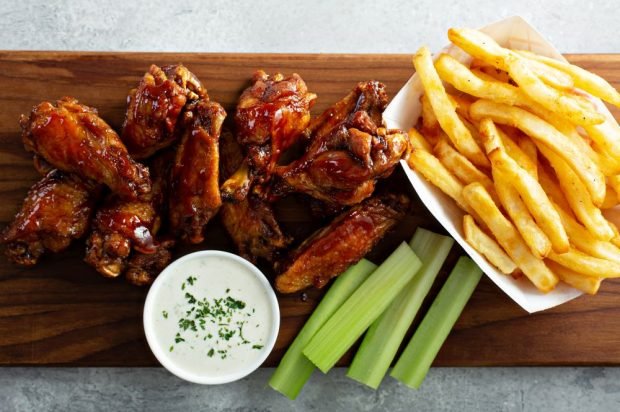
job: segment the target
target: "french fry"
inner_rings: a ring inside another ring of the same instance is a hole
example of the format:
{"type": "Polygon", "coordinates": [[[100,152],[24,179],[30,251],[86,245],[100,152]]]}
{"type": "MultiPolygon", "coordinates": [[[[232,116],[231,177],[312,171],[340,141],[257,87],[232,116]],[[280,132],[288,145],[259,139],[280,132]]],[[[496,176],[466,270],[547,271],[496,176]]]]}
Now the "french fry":
{"type": "Polygon", "coordinates": [[[490,166],[488,160],[468,130],[459,119],[453,106],[434,67],[430,52],[427,47],[422,47],[417,52],[413,60],[416,71],[420,79],[431,106],[439,123],[457,149],[471,161],[478,166],[486,167],[490,166]]]}
{"type": "Polygon", "coordinates": [[[466,119],[466,121],[470,121],[469,114],[469,109],[474,100],[473,100],[462,95],[456,94],[449,94],[450,99],[456,106],[456,111],[458,115],[462,118],[466,119]]]}
{"type": "Polygon", "coordinates": [[[617,192],[613,188],[608,185],[605,199],[602,205],[601,204],[601,209],[610,209],[618,205],[619,204],[617,192]]]}
{"type": "Polygon", "coordinates": [[[424,150],[428,152],[432,152],[432,148],[431,145],[422,134],[418,132],[415,128],[411,128],[408,133],[410,144],[413,149],[419,149],[424,150]]]}
{"type": "Polygon", "coordinates": [[[597,125],[583,126],[588,135],[597,145],[603,151],[615,159],[620,158],[620,127],[616,122],[606,118],[603,123],[597,125]]]}
{"type": "Polygon", "coordinates": [[[550,251],[552,247],[551,243],[549,239],[536,223],[518,193],[497,169],[493,169],[493,179],[495,183],[495,190],[504,209],[511,219],[513,223],[534,255],[539,258],[544,258],[550,251]]]}
{"type": "MultiPolygon", "coordinates": [[[[506,57],[516,54],[509,50],[501,47],[490,37],[480,31],[469,29],[455,29],[453,28],[448,31],[448,36],[451,42],[475,58],[485,63],[509,74],[509,66],[506,62],[506,57]]],[[[574,86],[571,78],[557,69],[546,67],[542,64],[534,67],[537,74],[546,84],[561,89],[568,89],[574,86]]]]}
{"type": "Polygon", "coordinates": [[[441,130],[441,128],[434,113],[429,101],[427,94],[423,94],[420,99],[422,111],[422,129],[425,134],[433,139],[433,143],[436,143],[436,137],[441,130]]]}
{"type": "Polygon", "coordinates": [[[546,168],[539,164],[538,171],[538,180],[542,188],[552,201],[564,211],[572,215],[572,212],[567,200],[559,185],[555,179],[555,176],[552,176],[551,173],[546,170],[546,168]]]}
{"type": "Polygon", "coordinates": [[[551,242],[553,250],[560,252],[568,251],[569,245],[568,237],[562,225],[561,219],[540,184],[511,158],[500,145],[501,140],[493,123],[489,118],[481,120],[480,127],[481,135],[485,141],[485,147],[492,164],[493,170],[497,169],[504,179],[510,183],[518,193],[539,226],[551,242]]]}
{"type": "Polygon", "coordinates": [[[478,227],[475,222],[474,218],[470,215],[465,215],[463,218],[463,228],[465,240],[476,250],[481,254],[493,265],[503,273],[508,275],[513,273],[516,269],[516,265],[509,256],[505,253],[497,242],[478,227]]]}
{"type": "Polygon", "coordinates": [[[547,267],[563,281],[573,287],[584,292],[592,295],[596,294],[600,287],[602,280],[600,277],[589,276],[578,273],[555,262],[550,260],[545,261],[547,267]]]}
{"type": "Polygon", "coordinates": [[[613,231],[606,220],[603,216],[600,209],[594,205],[585,186],[582,182],[565,161],[543,145],[538,145],[540,151],[548,160],[552,167],[555,171],[561,188],[573,212],[579,221],[597,238],[603,240],[610,240],[614,235],[613,231]]]}
{"type": "Polygon", "coordinates": [[[609,242],[598,239],[590,233],[587,229],[574,219],[571,215],[556,204],[555,207],[559,214],[563,224],[569,236],[570,242],[578,249],[592,256],[620,263],[620,248],[609,242]]]}
{"type": "Polygon", "coordinates": [[[571,248],[568,252],[562,253],[558,253],[551,251],[547,258],[563,266],[585,275],[603,278],[615,278],[620,277],[620,263],[607,260],[591,256],[573,248],[571,248]]]}
{"type": "Polygon", "coordinates": [[[472,72],[477,76],[484,80],[493,80],[504,83],[509,83],[511,80],[509,74],[506,72],[491,66],[484,66],[477,68],[473,68],[474,66],[472,64],[472,72]]]}
{"type": "Polygon", "coordinates": [[[484,80],[474,74],[467,67],[451,56],[446,54],[442,54],[435,63],[435,67],[441,79],[450,84],[458,90],[476,97],[487,99],[510,105],[521,105],[529,103],[529,99],[522,93],[520,89],[510,84],[501,82],[484,80]]]}
{"type": "MultiPolygon", "coordinates": [[[[545,78],[547,83],[556,81],[547,77],[548,70],[542,70],[538,67],[532,68],[526,59],[511,51],[500,46],[490,37],[476,30],[464,29],[450,29],[448,35],[451,41],[474,57],[482,60],[500,69],[507,71],[512,79],[518,84],[520,89],[525,94],[546,108],[562,115],[579,125],[585,125],[598,124],[604,122],[604,116],[598,112],[593,104],[585,98],[561,91],[547,85],[541,78],[545,78]]],[[[557,74],[557,70],[553,73],[557,74]]]]}
{"type": "Polygon", "coordinates": [[[534,166],[533,169],[537,172],[538,166],[537,168],[538,160],[538,151],[536,145],[530,138],[526,136],[522,136],[517,143],[519,147],[526,155],[530,159],[534,166]]]}
{"type": "Polygon", "coordinates": [[[538,55],[528,51],[516,51],[526,58],[541,62],[549,66],[568,74],[573,80],[575,86],[582,89],[591,94],[613,105],[620,107],[620,93],[604,79],[597,75],[574,65],[547,57],[538,55]]]}
{"type": "Polygon", "coordinates": [[[435,148],[435,153],[443,165],[454,175],[461,181],[466,184],[474,182],[480,182],[488,190],[494,191],[493,187],[494,187],[493,183],[487,175],[481,171],[466,158],[462,155],[448,143],[446,139],[440,139],[435,148]]]}
{"type": "Polygon", "coordinates": [[[517,143],[504,133],[501,129],[497,128],[497,131],[501,139],[501,141],[506,151],[510,157],[514,159],[517,163],[531,175],[536,179],[538,175],[537,164],[533,162],[531,158],[519,147],[517,143]]]}
{"type": "Polygon", "coordinates": [[[427,151],[419,148],[414,147],[411,151],[408,160],[409,167],[421,173],[424,178],[440,189],[443,192],[455,200],[458,205],[466,211],[470,210],[469,206],[464,200],[462,196],[463,185],[454,177],[436,157],[427,151]]]}
{"type": "Polygon", "coordinates": [[[553,289],[558,282],[558,277],[551,272],[542,261],[534,256],[513,225],[500,211],[482,185],[478,183],[473,183],[464,187],[463,196],[468,204],[475,210],[480,217],[489,228],[501,246],[514,262],[538,289],[544,292],[548,292],[553,289]]]}
{"type": "Polygon", "coordinates": [[[516,127],[535,140],[543,144],[564,159],[587,187],[595,205],[600,205],[604,201],[606,188],[604,176],[597,164],[584,154],[578,151],[575,146],[551,125],[540,118],[522,109],[482,99],[472,105],[470,110],[473,120],[480,120],[486,116],[498,123],[516,127]]]}

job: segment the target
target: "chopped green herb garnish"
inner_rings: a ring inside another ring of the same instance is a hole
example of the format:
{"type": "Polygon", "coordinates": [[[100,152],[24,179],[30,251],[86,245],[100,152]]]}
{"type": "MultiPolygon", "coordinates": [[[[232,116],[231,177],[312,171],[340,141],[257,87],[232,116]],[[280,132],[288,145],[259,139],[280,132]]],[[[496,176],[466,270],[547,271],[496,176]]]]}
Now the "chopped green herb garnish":
{"type": "Polygon", "coordinates": [[[162,310],[162,315],[164,318],[165,319],[169,318],[168,317],[168,312],[164,310],[163,312],[162,310]]]}
{"type": "Polygon", "coordinates": [[[256,349],[259,350],[263,348],[265,346],[261,345],[254,345],[253,344],[252,349],[256,349]]]}
{"type": "MultiPolygon", "coordinates": [[[[173,339],[176,344],[186,342],[187,338],[199,340],[215,339],[214,347],[209,348],[207,356],[212,357],[217,353],[221,359],[228,358],[227,350],[235,346],[248,345],[254,343],[243,337],[243,326],[248,323],[247,318],[256,312],[254,308],[250,311],[245,302],[228,295],[232,289],[226,288],[227,296],[219,298],[198,298],[192,293],[184,292],[185,304],[178,309],[185,315],[178,320],[179,331],[173,339]],[[194,332],[193,337],[184,333],[188,331],[194,332]]],[[[189,275],[181,285],[181,290],[185,291],[186,287],[195,285],[197,278],[189,275]]],[[[264,346],[254,344],[253,349],[259,349],[264,346]]],[[[162,315],[167,319],[168,311],[163,311],[162,315]]],[[[175,346],[171,345],[169,351],[173,351],[175,346]]]]}

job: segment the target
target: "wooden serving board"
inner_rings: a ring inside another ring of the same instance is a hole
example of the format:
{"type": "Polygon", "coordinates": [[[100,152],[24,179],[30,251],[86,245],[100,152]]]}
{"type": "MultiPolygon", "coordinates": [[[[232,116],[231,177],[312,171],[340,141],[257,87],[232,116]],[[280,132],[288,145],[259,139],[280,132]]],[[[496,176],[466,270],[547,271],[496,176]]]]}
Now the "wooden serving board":
{"type": "MultiPolygon", "coordinates": [[[[98,108],[102,117],[118,130],[123,120],[127,91],[135,85],[151,63],[162,65],[183,62],[205,83],[212,98],[222,103],[231,114],[241,90],[246,86],[254,70],[261,68],[267,71],[298,72],[319,97],[315,109],[317,113],[346,94],[358,80],[376,79],[385,83],[392,97],[412,73],[410,55],[311,55],[21,52],[0,52],[0,221],[2,226],[12,219],[28,189],[39,178],[32,166],[32,158],[23,150],[18,125],[19,115],[43,100],[54,100],[65,95],[75,96],[84,103],[98,108]]],[[[0,257],[0,365],[144,366],[157,364],[145,341],[141,316],[146,290],[103,278],[82,262],[84,246],[79,242],[67,252],[44,258],[36,268],[23,269],[0,257]]],[[[499,365],[620,365],[620,281],[606,281],[596,297],[585,296],[543,313],[528,315],[484,277],[437,359],[435,365],[452,366],[499,365]]],[[[275,365],[320,298],[321,291],[309,291],[306,296],[299,294],[280,297],[282,324],[276,347],[265,366],[275,365]]],[[[372,259],[381,259],[401,241],[409,239],[418,225],[435,230],[442,230],[413,193],[416,205],[414,212],[370,254],[372,259]]],[[[620,55],[571,55],[569,59],[620,86],[620,55]]],[[[301,238],[320,224],[309,221],[302,204],[292,201],[278,207],[278,218],[289,232],[301,238]]],[[[216,219],[208,228],[208,242],[193,249],[212,248],[232,250],[232,244],[216,219]]],[[[423,308],[424,312],[461,250],[455,247],[446,266],[423,308]]],[[[403,178],[397,172],[393,179],[403,178]]]]}

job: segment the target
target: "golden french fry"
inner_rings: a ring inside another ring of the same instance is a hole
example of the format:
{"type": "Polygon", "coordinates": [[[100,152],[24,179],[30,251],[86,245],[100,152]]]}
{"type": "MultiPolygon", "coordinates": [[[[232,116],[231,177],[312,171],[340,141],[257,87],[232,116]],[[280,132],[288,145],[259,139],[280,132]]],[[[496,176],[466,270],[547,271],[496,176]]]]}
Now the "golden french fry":
{"type": "Polygon", "coordinates": [[[598,277],[583,275],[550,260],[546,260],[546,266],[563,281],[569,285],[579,290],[592,295],[596,294],[600,286],[602,279],[598,277]]]}
{"type": "Polygon", "coordinates": [[[620,107],[620,93],[604,79],[597,75],[574,65],[547,57],[538,55],[528,51],[518,51],[516,52],[530,59],[541,62],[549,66],[568,74],[573,80],[575,86],[582,89],[591,94],[613,105],[620,107]]]}
{"type": "Polygon", "coordinates": [[[602,123],[605,117],[598,111],[592,102],[580,96],[560,91],[546,85],[526,63],[522,58],[511,56],[508,57],[509,73],[522,91],[528,96],[542,106],[565,117],[575,124],[582,125],[593,125],[602,123]]]}
{"type": "Polygon", "coordinates": [[[441,79],[450,84],[458,90],[476,97],[487,99],[510,105],[521,105],[529,103],[529,99],[522,93],[520,89],[510,84],[501,82],[484,80],[473,73],[467,67],[451,56],[446,54],[442,54],[435,63],[435,67],[441,79]]]}
{"type": "Polygon", "coordinates": [[[619,195],[620,197],[620,175],[612,175],[614,176],[609,176],[608,179],[610,185],[619,195]]]}
{"type": "Polygon", "coordinates": [[[545,156],[555,171],[561,188],[573,212],[579,221],[597,238],[603,240],[610,240],[614,235],[613,231],[599,209],[593,203],[585,186],[579,178],[563,159],[542,144],[537,144],[542,155],[545,156]]]}
{"type": "MultiPolygon", "coordinates": [[[[489,36],[479,31],[470,29],[449,29],[448,34],[450,41],[475,58],[489,65],[505,72],[509,72],[509,65],[505,62],[506,57],[517,54],[500,46],[489,36]]],[[[530,64],[538,76],[548,85],[561,89],[570,89],[574,84],[570,76],[567,75],[559,70],[540,64],[530,64]]]]}
{"type": "Polygon", "coordinates": [[[547,258],[563,266],[585,275],[603,278],[615,278],[620,277],[620,263],[607,260],[591,256],[573,248],[571,248],[568,252],[562,253],[558,253],[551,251],[547,258]]]}
{"type": "Polygon", "coordinates": [[[481,171],[466,158],[450,145],[445,138],[439,140],[435,147],[435,153],[443,165],[454,175],[465,184],[476,182],[482,183],[485,188],[493,190],[493,183],[487,175],[481,171]]]}
{"type": "Polygon", "coordinates": [[[536,223],[518,193],[507,179],[497,169],[493,169],[493,179],[495,183],[495,190],[504,209],[511,219],[513,223],[534,255],[539,258],[544,258],[550,251],[552,247],[551,243],[549,239],[536,223]]]}
{"type": "Polygon", "coordinates": [[[536,179],[538,175],[537,164],[533,162],[531,158],[519,147],[517,143],[513,140],[500,129],[496,128],[499,135],[502,143],[508,155],[512,158],[524,169],[531,175],[536,179]]]}
{"type": "Polygon", "coordinates": [[[562,225],[561,219],[544,191],[536,179],[519,166],[496,142],[501,142],[495,126],[490,119],[486,118],[481,121],[480,126],[481,135],[485,141],[485,148],[489,151],[488,155],[491,161],[493,170],[497,169],[501,174],[514,188],[518,193],[539,226],[551,242],[553,250],[560,252],[568,251],[569,245],[568,237],[562,225]]]}
{"type": "Polygon", "coordinates": [[[527,156],[532,162],[534,166],[534,171],[538,169],[537,165],[538,163],[538,151],[535,143],[531,139],[526,136],[522,136],[517,143],[520,148],[527,156]]]}
{"type": "Polygon", "coordinates": [[[455,105],[457,114],[461,117],[469,121],[469,109],[474,100],[471,99],[462,95],[456,94],[452,95],[448,94],[449,98],[455,105]]]}
{"type": "Polygon", "coordinates": [[[459,206],[466,211],[470,210],[462,195],[463,186],[445,167],[435,156],[425,150],[414,147],[411,151],[408,160],[409,167],[421,173],[423,177],[457,202],[459,206]]]}
{"type": "Polygon", "coordinates": [[[583,226],[579,223],[566,211],[556,204],[555,207],[559,214],[563,224],[568,234],[570,242],[578,249],[592,256],[620,263],[620,248],[608,241],[602,241],[594,236],[583,226]]]}
{"type": "Polygon", "coordinates": [[[522,109],[482,99],[476,102],[471,106],[470,113],[475,121],[487,117],[498,123],[516,127],[538,142],[543,144],[564,159],[587,187],[595,205],[601,205],[604,199],[606,187],[604,177],[598,165],[583,153],[579,152],[575,146],[563,135],[551,125],[540,118],[522,109]]]}
{"type": "Polygon", "coordinates": [[[472,72],[477,76],[484,80],[493,80],[504,83],[509,83],[511,79],[508,73],[506,72],[491,66],[484,66],[477,68],[473,68],[476,67],[472,65],[472,72]]]}
{"type": "MultiPolygon", "coordinates": [[[[561,91],[547,85],[541,78],[554,82],[558,78],[550,79],[545,76],[549,71],[528,63],[528,60],[511,51],[500,46],[490,37],[476,30],[464,29],[450,29],[448,35],[452,42],[473,56],[508,72],[510,76],[517,84],[522,92],[546,108],[568,118],[574,123],[580,125],[598,124],[604,122],[604,116],[597,111],[595,106],[585,98],[561,91]]],[[[561,77],[562,72],[555,70],[555,74],[561,77]]]]}
{"type": "Polygon", "coordinates": [[[552,201],[564,211],[570,214],[573,214],[566,198],[554,176],[549,172],[543,166],[539,164],[538,171],[538,180],[542,188],[552,201]]]}
{"type": "Polygon", "coordinates": [[[614,189],[613,187],[608,186],[607,188],[605,200],[601,206],[601,209],[610,209],[618,205],[619,202],[617,193],[614,189]]]}
{"type": "Polygon", "coordinates": [[[486,258],[489,262],[503,273],[507,275],[513,273],[516,269],[516,265],[509,256],[505,253],[497,242],[485,233],[477,226],[473,217],[469,215],[465,215],[463,218],[463,228],[465,241],[486,258]]]}
{"type": "Polygon", "coordinates": [[[558,282],[558,278],[548,269],[542,261],[534,256],[513,225],[501,212],[495,204],[488,193],[480,183],[473,183],[463,188],[463,196],[465,200],[484,222],[489,228],[498,242],[514,262],[538,289],[544,292],[548,292],[554,288],[558,282]]]}
{"type": "Polygon", "coordinates": [[[596,125],[584,126],[584,128],[589,137],[593,140],[602,151],[615,159],[620,158],[620,127],[617,122],[606,118],[604,122],[596,125]]]}
{"type": "Polygon", "coordinates": [[[452,104],[434,67],[430,52],[427,47],[421,47],[414,57],[413,61],[416,70],[434,113],[441,127],[446,133],[452,142],[459,151],[475,164],[479,166],[486,167],[490,166],[488,160],[468,130],[456,114],[455,108],[452,104]]]}
{"type": "Polygon", "coordinates": [[[434,113],[429,101],[427,94],[423,94],[420,99],[422,111],[422,129],[424,133],[428,136],[432,137],[434,140],[441,130],[441,128],[434,113]]]}
{"type": "Polygon", "coordinates": [[[614,229],[614,236],[611,240],[610,242],[615,246],[619,247],[620,249],[620,233],[616,225],[611,222],[609,222],[612,229],[613,231],[614,229]]]}
{"type": "Polygon", "coordinates": [[[411,128],[408,133],[410,144],[413,149],[421,149],[431,153],[432,149],[430,144],[422,134],[418,132],[415,128],[411,128]]]}

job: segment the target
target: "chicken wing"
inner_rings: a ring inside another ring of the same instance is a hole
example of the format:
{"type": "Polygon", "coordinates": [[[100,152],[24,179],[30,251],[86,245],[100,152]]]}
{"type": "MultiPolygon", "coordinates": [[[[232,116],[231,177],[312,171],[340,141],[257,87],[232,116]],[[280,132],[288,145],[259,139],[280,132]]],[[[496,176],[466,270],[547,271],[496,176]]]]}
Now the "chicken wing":
{"type": "MultiPolygon", "coordinates": [[[[256,262],[257,258],[262,258],[272,262],[277,251],[283,249],[289,245],[292,239],[284,235],[275,217],[274,212],[270,204],[250,192],[244,199],[233,202],[223,202],[220,211],[220,217],[223,224],[235,244],[240,255],[250,261],[256,262]]],[[[220,139],[220,169],[223,179],[233,174],[243,160],[242,152],[232,133],[224,131],[220,139]]]]}
{"type": "Polygon", "coordinates": [[[106,201],[98,210],[92,224],[93,228],[87,242],[87,248],[85,261],[106,277],[118,277],[128,266],[132,268],[132,273],[127,275],[129,279],[138,281],[142,285],[145,279],[153,277],[149,275],[156,264],[148,261],[161,262],[166,255],[169,261],[171,256],[167,250],[174,244],[169,242],[158,242],[155,236],[159,231],[161,226],[161,218],[167,199],[170,165],[174,153],[164,152],[153,159],[151,163],[151,169],[153,176],[153,189],[146,200],[124,200],[115,195],[110,195],[106,201]],[[144,264],[144,273],[138,269],[140,264],[144,264]],[[141,255],[158,255],[156,256],[142,257],[141,255]]]}
{"type": "Polygon", "coordinates": [[[107,123],[98,116],[95,109],[79,104],[76,99],[65,97],[55,104],[44,102],[34,107],[29,116],[22,115],[20,122],[22,130],[22,138],[26,149],[33,152],[61,171],[76,173],[81,176],[104,184],[121,197],[132,200],[148,195],[151,189],[151,184],[147,168],[131,159],[125,147],[116,133],[107,123]]]}
{"type": "Polygon", "coordinates": [[[12,262],[30,266],[36,264],[41,255],[47,250],[54,252],[58,252],[68,247],[72,240],[82,237],[87,229],[92,212],[100,191],[100,186],[91,181],[83,179],[73,174],[64,173],[53,169],[31,188],[20,210],[13,221],[3,232],[0,239],[6,246],[5,253],[12,262]]]}
{"type": "Polygon", "coordinates": [[[311,142],[309,147],[302,157],[288,165],[277,167],[277,173],[282,180],[275,192],[281,194],[293,191],[304,193],[323,201],[344,205],[355,205],[372,194],[377,179],[387,177],[393,170],[408,147],[408,139],[405,133],[380,127],[382,123],[382,113],[388,103],[383,84],[373,81],[360,83],[342,100],[327,110],[319,117],[313,120],[308,130],[311,142]]]}
{"type": "Polygon", "coordinates": [[[184,133],[178,149],[171,175],[171,191],[169,207],[170,224],[172,233],[192,243],[201,243],[204,238],[204,230],[207,223],[217,212],[221,204],[221,200],[219,188],[219,140],[221,129],[226,113],[218,103],[201,100],[189,106],[184,114],[184,133]]]}
{"type": "Polygon", "coordinates": [[[128,106],[121,136],[132,157],[139,159],[147,158],[159,150],[169,146],[176,141],[179,135],[175,130],[178,120],[185,105],[195,100],[208,98],[206,90],[196,76],[181,64],[161,67],[152,65],[139,84],[137,88],[130,91],[128,98],[128,106]]]}
{"type": "Polygon", "coordinates": [[[291,253],[288,266],[276,279],[276,289],[283,293],[292,293],[313,286],[320,288],[326,285],[329,280],[338,275],[365,256],[380,239],[404,216],[409,205],[409,199],[403,195],[386,195],[367,199],[339,216],[328,226],[315,232],[291,253]]]}
{"type": "Polygon", "coordinates": [[[154,209],[149,201],[130,201],[124,200],[112,194],[98,210],[92,223],[92,231],[87,241],[87,245],[85,261],[106,277],[117,277],[126,269],[126,261],[133,249],[143,253],[154,253],[156,249],[156,244],[151,231],[157,218],[154,209]]]}
{"type": "Polygon", "coordinates": [[[244,199],[253,181],[257,192],[261,191],[264,183],[268,181],[282,153],[289,148],[302,136],[310,120],[310,110],[317,96],[309,92],[303,80],[297,73],[285,78],[281,73],[270,76],[261,70],[255,73],[252,85],[244,91],[240,97],[235,114],[236,138],[245,149],[246,159],[235,174],[222,185],[222,196],[226,199],[244,199]]]}
{"type": "Polygon", "coordinates": [[[149,162],[149,169],[151,173],[153,185],[151,201],[157,217],[151,230],[151,234],[156,238],[154,251],[150,253],[145,253],[134,250],[128,261],[125,276],[128,282],[138,286],[149,285],[169,263],[172,259],[171,249],[175,246],[176,241],[167,234],[168,229],[166,219],[168,212],[168,200],[171,168],[174,161],[175,152],[169,149],[158,154],[149,162]]]}
{"type": "Polygon", "coordinates": [[[175,243],[173,239],[164,239],[158,241],[155,249],[153,253],[143,253],[137,252],[132,255],[127,264],[127,269],[125,273],[125,277],[128,282],[137,286],[143,286],[151,284],[163,269],[171,262],[172,258],[171,250],[175,243]]]}

